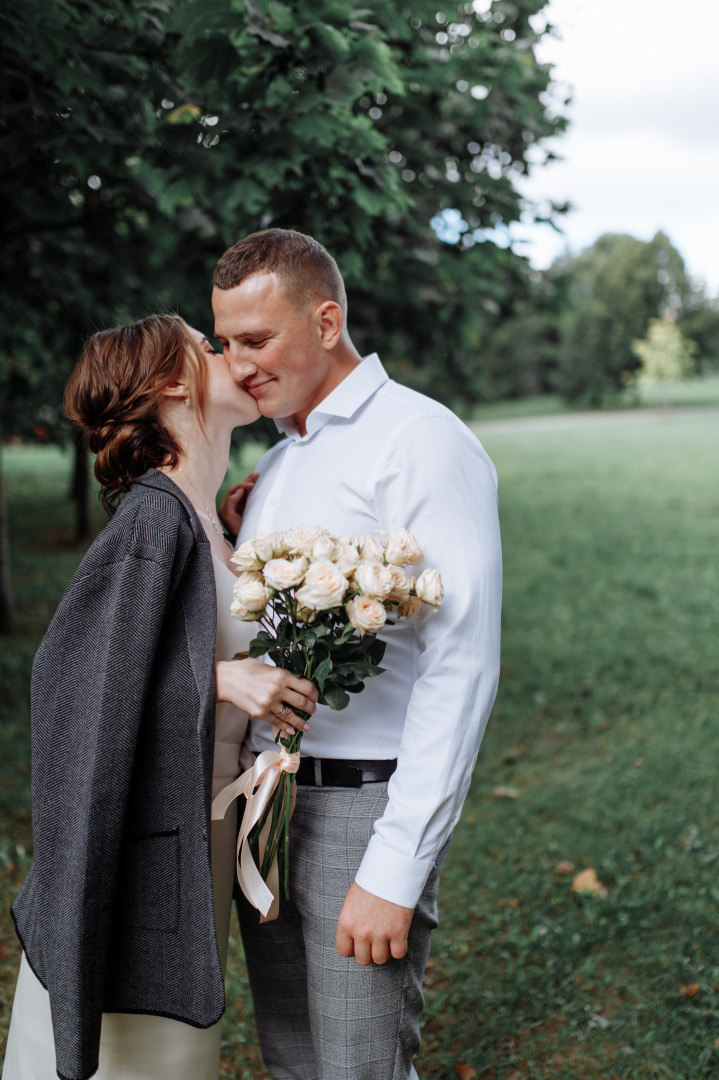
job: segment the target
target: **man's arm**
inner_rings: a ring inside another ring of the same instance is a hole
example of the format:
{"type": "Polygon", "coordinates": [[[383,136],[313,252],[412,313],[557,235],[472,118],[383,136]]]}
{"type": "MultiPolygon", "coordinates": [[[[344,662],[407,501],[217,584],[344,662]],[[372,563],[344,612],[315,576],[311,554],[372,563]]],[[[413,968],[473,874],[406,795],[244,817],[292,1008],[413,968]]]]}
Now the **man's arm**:
{"type": "Polygon", "coordinates": [[[494,468],[473,435],[449,416],[415,418],[397,432],[375,482],[375,499],[379,528],[393,530],[405,524],[424,548],[425,564],[441,570],[446,596],[438,612],[425,611],[413,620],[418,648],[417,676],[405,718],[396,771],[389,783],[389,803],[382,818],[378,821],[352,888],[348,893],[338,927],[338,950],[363,962],[382,962],[406,946],[406,935],[417,900],[441,848],[456,824],[469,784],[478,748],[495,697],[499,667],[499,621],[501,597],[501,563],[494,468]]]}

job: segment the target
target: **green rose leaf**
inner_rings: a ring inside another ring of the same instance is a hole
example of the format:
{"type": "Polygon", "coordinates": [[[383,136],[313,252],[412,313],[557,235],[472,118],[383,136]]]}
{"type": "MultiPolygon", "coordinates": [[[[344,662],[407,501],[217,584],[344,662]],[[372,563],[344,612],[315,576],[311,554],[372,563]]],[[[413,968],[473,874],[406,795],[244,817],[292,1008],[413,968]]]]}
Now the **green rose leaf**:
{"type": "Polygon", "coordinates": [[[338,686],[332,685],[326,687],[325,692],[320,695],[319,702],[330,707],[332,709],[338,711],[346,708],[350,700],[348,693],[343,689],[338,686]]]}
{"type": "Polygon", "coordinates": [[[313,677],[321,694],[324,690],[326,681],[333,671],[333,661],[327,656],[318,666],[315,671],[313,677]]]}

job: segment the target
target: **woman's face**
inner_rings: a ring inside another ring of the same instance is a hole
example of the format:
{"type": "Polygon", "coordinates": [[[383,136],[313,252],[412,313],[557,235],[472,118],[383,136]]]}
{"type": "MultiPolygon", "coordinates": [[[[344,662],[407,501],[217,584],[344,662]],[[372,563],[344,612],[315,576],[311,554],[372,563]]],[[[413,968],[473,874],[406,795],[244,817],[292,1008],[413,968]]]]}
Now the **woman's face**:
{"type": "Polygon", "coordinates": [[[187,328],[197,341],[207,361],[207,381],[205,401],[205,412],[207,420],[211,423],[214,418],[227,417],[234,421],[233,427],[244,426],[259,418],[259,410],[254,398],[235,382],[222,355],[215,352],[205,335],[192,327],[187,328]]]}

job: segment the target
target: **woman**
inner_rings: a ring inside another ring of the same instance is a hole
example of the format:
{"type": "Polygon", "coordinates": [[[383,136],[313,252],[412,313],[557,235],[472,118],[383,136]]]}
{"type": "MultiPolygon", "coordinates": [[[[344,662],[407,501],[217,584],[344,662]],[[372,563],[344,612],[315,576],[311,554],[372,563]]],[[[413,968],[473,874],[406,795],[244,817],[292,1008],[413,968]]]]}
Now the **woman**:
{"type": "Polygon", "coordinates": [[[253,660],[231,661],[246,644],[246,628],[228,618],[234,580],[228,560],[231,553],[212,508],[227,465],[232,429],[255,420],[258,410],[202,336],[174,316],[152,316],[133,325],[95,334],[78,362],[66,390],[66,415],[88,433],[103,503],[112,516],[75,573],[37,655],[32,679],[34,863],[12,911],[24,951],[5,1059],[4,1080],[82,1080],[95,1074],[113,1080],[171,1077],[176,1080],[215,1080],[219,1065],[219,1019],[224,1009],[223,975],[234,869],[235,828],[232,819],[209,825],[211,794],[236,776],[248,712],[285,730],[305,726],[287,706],[313,713],[317,694],[310,682],[253,660]]]}

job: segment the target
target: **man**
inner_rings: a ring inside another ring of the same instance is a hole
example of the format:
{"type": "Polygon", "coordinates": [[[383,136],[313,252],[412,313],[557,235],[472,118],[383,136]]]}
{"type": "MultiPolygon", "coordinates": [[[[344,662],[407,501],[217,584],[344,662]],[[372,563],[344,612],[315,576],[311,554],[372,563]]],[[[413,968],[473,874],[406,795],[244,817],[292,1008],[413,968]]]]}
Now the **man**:
{"type": "MultiPolygon", "coordinates": [[[[435,920],[439,866],[465,797],[481,737],[495,697],[498,674],[501,565],[494,468],[475,437],[445,407],[389,380],[376,354],[361,359],[347,332],[345,288],[335,262],[314,239],[289,230],[268,230],[248,237],[228,250],[215,267],[213,298],[216,332],[233,375],[286,437],[263,457],[241,526],[240,542],[264,531],[316,524],[347,537],[408,527],[425,551],[425,564],[440,569],[446,592],[441,608],[386,628],[385,672],[371,680],[343,713],[319,707],[304,738],[291,840],[291,902],[282,904],[278,921],[259,925],[256,912],[240,902],[240,916],[264,1059],[275,1080],[403,1080],[418,1076],[411,1061],[420,1044],[421,982],[435,920]]],[[[239,524],[234,508],[241,491],[228,493],[221,512],[228,525],[239,524]]],[[[257,725],[247,737],[254,753],[272,745],[257,725]]]]}

